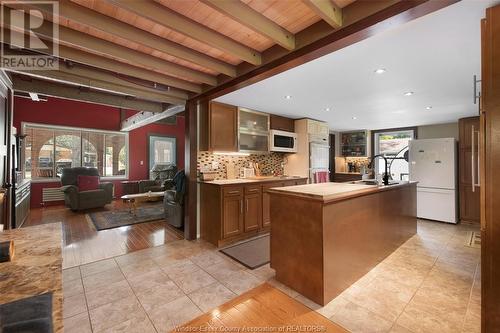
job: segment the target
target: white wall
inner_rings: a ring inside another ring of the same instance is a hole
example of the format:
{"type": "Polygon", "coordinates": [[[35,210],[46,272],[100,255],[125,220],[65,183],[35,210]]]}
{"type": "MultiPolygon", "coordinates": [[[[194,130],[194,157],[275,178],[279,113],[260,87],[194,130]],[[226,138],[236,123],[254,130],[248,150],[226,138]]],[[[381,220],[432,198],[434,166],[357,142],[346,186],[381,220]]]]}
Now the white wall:
{"type": "Polygon", "coordinates": [[[453,122],[455,123],[450,123],[433,125],[419,126],[418,129],[418,138],[421,139],[446,138],[453,137],[458,141],[459,137],[459,129],[458,122],[453,122]]]}

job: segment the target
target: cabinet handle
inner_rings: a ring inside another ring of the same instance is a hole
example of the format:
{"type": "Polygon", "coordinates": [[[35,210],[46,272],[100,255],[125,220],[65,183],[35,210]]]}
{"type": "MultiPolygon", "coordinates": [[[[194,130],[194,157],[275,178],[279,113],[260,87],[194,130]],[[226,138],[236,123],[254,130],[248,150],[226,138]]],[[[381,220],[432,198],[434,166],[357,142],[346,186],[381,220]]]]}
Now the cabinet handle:
{"type": "Polygon", "coordinates": [[[243,200],[240,200],[240,213],[243,214],[243,200]]]}
{"type": "Polygon", "coordinates": [[[249,208],[249,202],[247,198],[246,201],[246,205],[245,203],[246,207],[246,211],[248,214],[249,208]]]}
{"type": "Polygon", "coordinates": [[[240,192],[237,190],[233,190],[235,191],[229,191],[228,194],[237,194],[240,192]]]}

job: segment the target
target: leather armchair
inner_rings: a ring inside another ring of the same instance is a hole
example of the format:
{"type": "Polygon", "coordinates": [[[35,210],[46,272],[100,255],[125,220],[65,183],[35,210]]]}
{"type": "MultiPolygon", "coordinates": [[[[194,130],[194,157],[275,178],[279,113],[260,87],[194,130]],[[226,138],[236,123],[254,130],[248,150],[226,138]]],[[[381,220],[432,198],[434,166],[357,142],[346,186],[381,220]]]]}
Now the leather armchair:
{"type": "Polygon", "coordinates": [[[173,226],[178,228],[182,228],[184,224],[184,206],[185,184],[186,179],[185,175],[184,170],[180,170],[173,178],[172,181],[173,187],[170,189],[165,191],[164,202],[165,217],[168,223],[173,226]]]}
{"type": "Polygon", "coordinates": [[[61,188],[65,195],[65,205],[74,211],[79,210],[102,207],[112,202],[113,194],[113,184],[109,182],[100,183],[98,189],[86,191],[79,191],[77,184],[78,175],[99,176],[98,170],[95,168],[76,167],[74,168],[64,168],[62,171],[61,180],[62,186],[61,188]]]}

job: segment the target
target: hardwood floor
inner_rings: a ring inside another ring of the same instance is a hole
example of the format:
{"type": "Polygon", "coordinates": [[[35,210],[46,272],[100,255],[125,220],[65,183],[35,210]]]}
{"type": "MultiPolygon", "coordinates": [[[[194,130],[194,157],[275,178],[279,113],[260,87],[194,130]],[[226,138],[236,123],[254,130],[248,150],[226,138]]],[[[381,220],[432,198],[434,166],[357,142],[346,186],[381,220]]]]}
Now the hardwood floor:
{"type": "Polygon", "coordinates": [[[193,331],[202,332],[231,332],[231,328],[240,328],[244,326],[248,328],[255,329],[255,332],[275,332],[294,331],[294,325],[297,329],[297,333],[299,327],[309,327],[311,332],[315,331],[322,332],[343,333],[348,331],[297,301],[271,285],[265,283],[255,288],[178,328],[171,332],[189,332],[193,331]]]}
{"type": "MultiPolygon", "coordinates": [[[[164,244],[183,238],[182,234],[162,221],[144,223],[105,230],[97,231],[85,212],[74,212],[63,206],[54,206],[38,209],[33,209],[23,226],[24,227],[48,223],[63,222],[63,268],[68,268],[120,255],[139,250],[164,244]]],[[[107,209],[125,209],[124,204],[118,200],[107,206],[107,209]]]]}

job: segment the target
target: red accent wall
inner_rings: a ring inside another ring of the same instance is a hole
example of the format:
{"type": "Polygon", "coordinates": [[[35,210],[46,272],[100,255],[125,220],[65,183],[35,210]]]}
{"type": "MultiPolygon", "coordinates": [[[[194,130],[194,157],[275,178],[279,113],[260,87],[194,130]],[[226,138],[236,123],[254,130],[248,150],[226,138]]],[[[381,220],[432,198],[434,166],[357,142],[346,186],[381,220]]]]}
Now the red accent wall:
{"type": "MultiPolygon", "coordinates": [[[[22,132],[21,123],[26,122],[97,129],[118,131],[120,127],[120,109],[112,107],[76,101],[54,98],[49,98],[47,102],[34,102],[29,99],[14,97],[14,114],[13,121],[18,133],[22,132]]],[[[178,138],[176,142],[177,164],[180,170],[184,168],[184,117],[177,117],[177,125],[151,124],[129,132],[129,180],[135,180],[148,179],[148,134],[154,134],[166,135],[178,138]]],[[[47,182],[45,183],[31,183],[31,207],[41,207],[42,197],[42,187],[60,187],[60,182],[47,182]]],[[[116,198],[122,195],[121,180],[114,180],[116,198]]],[[[133,115],[135,111],[127,110],[127,117],[133,115]]]]}

